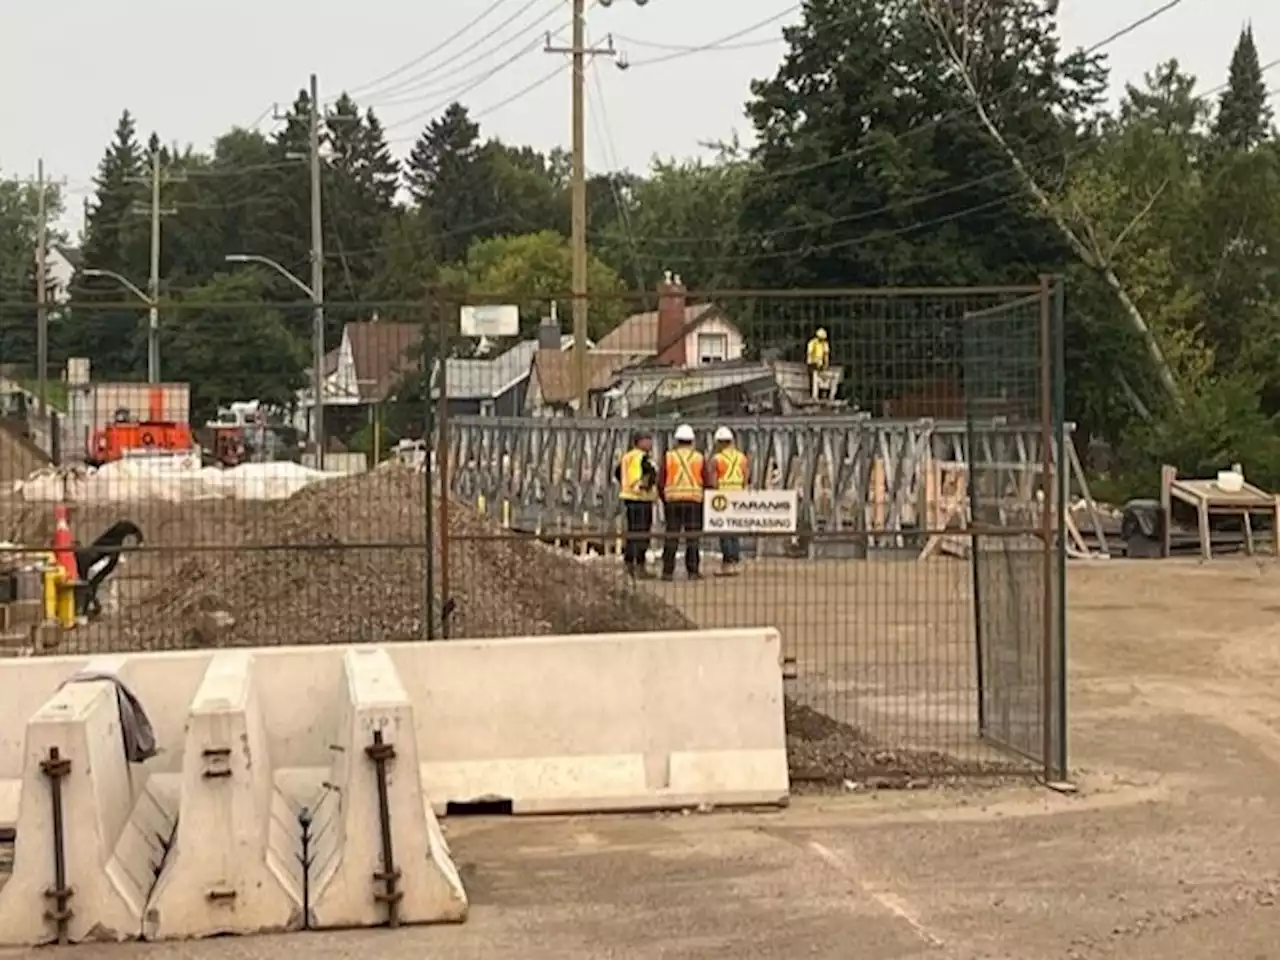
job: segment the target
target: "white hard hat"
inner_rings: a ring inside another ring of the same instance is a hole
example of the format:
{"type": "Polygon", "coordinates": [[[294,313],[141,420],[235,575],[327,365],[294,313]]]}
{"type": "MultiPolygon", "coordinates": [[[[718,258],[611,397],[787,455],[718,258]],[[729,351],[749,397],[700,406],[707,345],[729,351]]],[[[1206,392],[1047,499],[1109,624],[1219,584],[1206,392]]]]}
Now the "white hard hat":
{"type": "Polygon", "coordinates": [[[732,442],[734,438],[733,432],[730,428],[722,426],[715,431],[714,438],[715,442],[732,442]]]}
{"type": "Polygon", "coordinates": [[[681,424],[675,429],[674,437],[677,442],[694,442],[696,438],[693,428],[687,424],[681,424]]]}

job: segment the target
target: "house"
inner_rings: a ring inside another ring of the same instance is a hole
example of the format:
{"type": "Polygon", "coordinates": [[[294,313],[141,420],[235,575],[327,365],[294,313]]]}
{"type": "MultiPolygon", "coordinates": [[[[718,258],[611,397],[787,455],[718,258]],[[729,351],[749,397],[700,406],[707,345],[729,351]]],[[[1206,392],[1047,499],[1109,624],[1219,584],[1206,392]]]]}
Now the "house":
{"type": "MultiPolygon", "coordinates": [[[[529,416],[548,417],[571,415],[576,409],[578,404],[576,373],[577,352],[573,349],[561,350],[539,349],[535,355],[529,377],[524,413],[529,416]]],[[[633,355],[607,354],[590,349],[586,355],[589,404],[594,413],[599,413],[604,396],[615,381],[619,371],[635,363],[639,358],[633,355]]]]}
{"type": "MultiPolygon", "coordinates": [[[[573,336],[560,334],[558,327],[545,322],[538,339],[529,339],[519,342],[501,354],[490,358],[451,358],[446,360],[444,384],[449,415],[494,416],[521,416],[525,410],[529,383],[535,359],[541,349],[544,336],[550,336],[545,345],[551,355],[559,354],[573,346],[573,336]]],[[[438,363],[433,371],[432,397],[439,400],[438,363]]]]}
{"type": "Polygon", "coordinates": [[[600,341],[594,352],[638,358],[657,365],[688,368],[736,360],[743,356],[745,340],[740,330],[724,313],[718,304],[710,303],[690,305],[686,303],[686,290],[679,277],[667,273],[658,290],[659,299],[658,310],[632,314],[600,341]]]}
{"type": "MultiPolygon", "coordinates": [[[[369,420],[372,408],[390,397],[406,376],[421,369],[420,349],[422,338],[422,325],[373,320],[345,324],[339,346],[325,355],[323,397],[326,435],[333,436],[353,432],[369,420]]],[[[311,435],[311,412],[315,401],[310,370],[307,384],[297,392],[298,412],[293,425],[311,435]]]]}
{"type": "Polygon", "coordinates": [[[64,304],[69,301],[72,282],[81,265],[81,253],[78,248],[62,245],[54,245],[46,253],[49,301],[58,304],[64,304]]]}

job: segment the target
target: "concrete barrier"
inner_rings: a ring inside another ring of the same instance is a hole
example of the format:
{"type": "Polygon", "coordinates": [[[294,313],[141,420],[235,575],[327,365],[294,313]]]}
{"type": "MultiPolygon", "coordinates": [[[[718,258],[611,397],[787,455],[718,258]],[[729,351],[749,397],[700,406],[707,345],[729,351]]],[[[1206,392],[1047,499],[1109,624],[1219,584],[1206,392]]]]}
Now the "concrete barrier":
{"type": "Polygon", "coordinates": [[[148,939],[168,939],[292,929],[302,926],[303,892],[292,864],[299,860],[296,828],[273,819],[272,812],[290,809],[274,782],[271,755],[252,668],[255,657],[248,651],[219,651],[211,657],[190,709],[182,758],[178,829],[148,904],[145,932],[148,939]]]}
{"type": "Polygon", "coordinates": [[[32,944],[57,938],[56,924],[45,923],[46,889],[55,885],[50,779],[40,770],[54,746],[71,765],[62,779],[67,883],[74,888],[65,939],[195,936],[297,926],[345,926],[388,922],[387,902],[375,900],[372,874],[383,871],[379,783],[384,783],[401,921],[459,919],[467,903],[435,817],[457,804],[500,801],[516,813],[555,813],[783,803],[788,795],[779,634],[759,629],[413,643],[373,647],[314,647],[135,654],[98,661],[73,657],[0,661],[0,806],[0,825],[17,824],[15,872],[0,890],[0,944],[32,944]],[[117,674],[139,696],[162,751],[143,766],[125,763],[114,686],[106,682],[59,685],[83,668],[117,674]],[[385,780],[368,754],[375,731],[381,731],[385,780]]]}
{"type": "Polygon", "coordinates": [[[314,832],[317,838],[311,896],[312,922],[315,927],[349,927],[459,921],[466,917],[467,899],[436,818],[423,799],[413,705],[392,661],[384,649],[347,650],[343,656],[344,682],[331,774],[315,809],[314,832]]]}
{"type": "MultiPolygon", "coordinates": [[[[155,798],[140,785],[124,754],[116,687],[109,680],[70,683],[53,693],[26,723],[13,873],[0,892],[0,935],[5,943],[20,944],[129,939],[138,936],[150,886],[153,858],[168,838],[166,817],[155,815],[155,798]],[[135,806],[154,831],[149,836],[132,823],[135,806]]],[[[124,658],[104,658],[91,664],[92,670],[114,674],[124,658]]]]}

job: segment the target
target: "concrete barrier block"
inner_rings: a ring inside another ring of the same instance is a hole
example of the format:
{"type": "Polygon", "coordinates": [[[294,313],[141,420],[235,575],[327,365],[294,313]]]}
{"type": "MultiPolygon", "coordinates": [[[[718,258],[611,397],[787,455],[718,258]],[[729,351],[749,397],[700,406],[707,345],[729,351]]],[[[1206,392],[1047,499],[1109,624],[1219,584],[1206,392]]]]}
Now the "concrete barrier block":
{"type": "Polygon", "coordinates": [[[347,650],[343,656],[344,680],[341,708],[341,726],[334,745],[331,775],[315,805],[315,847],[311,878],[311,907],[313,926],[325,928],[375,926],[390,922],[411,923],[449,922],[466,919],[467,898],[438,822],[423,797],[413,704],[389,655],[381,648],[347,650]],[[395,878],[389,887],[386,877],[389,865],[395,878]],[[390,848],[392,864],[386,863],[386,847],[390,848]]]}
{"type": "Polygon", "coordinates": [[[138,852],[126,840],[118,856],[117,851],[134,806],[135,776],[124,754],[116,688],[110,681],[74,682],[55,692],[27,723],[12,875],[0,892],[0,942],[12,945],[93,940],[124,940],[138,937],[148,887],[138,852]],[[62,861],[62,888],[70,893],[59,903],[56,862],[62,861]],[[61,906],[65,920],[59,925],[57,915],[61,906]]]}
{"type": "Polygon", "coordinates": [[[786,751],[780,633],[770,628],[462,641],[435,644],[421,655],[423,781],[438,814],[453,804],[505,801],[516,815],[659,809],[697,806],[774,805],[787,802],[790,787],[786,751]]]}
{"type": "Polygon", "coordinates": [[[288,810],[288,803],[277,795],[266,730],[254,682],[252,652],[223,650],[212,657],[190,707],[182,760],[178,823],[174,841],[147,907],[145,931],[148,939],[172,939],[293,929],[302,924],[302,892],[281,862],[300,854],[286,830],[273,829],[273,811],[288,810]]]}

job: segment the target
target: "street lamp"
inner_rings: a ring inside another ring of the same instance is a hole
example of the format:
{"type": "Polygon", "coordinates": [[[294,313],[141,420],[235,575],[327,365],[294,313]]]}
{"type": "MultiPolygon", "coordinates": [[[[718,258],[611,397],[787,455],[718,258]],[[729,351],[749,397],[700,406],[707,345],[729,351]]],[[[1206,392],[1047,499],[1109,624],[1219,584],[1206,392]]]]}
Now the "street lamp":
{"type": "Polygon", "coordinates": [[[158,300],[148,294],[124,276],[116,272],[103,269],[84,269],[79,272],[81,276],[109,279],[119,284],[133,294],[147,306],[149,311],[148,334],[148,380],[152,385],[159,382],[158,300]]]}
{"type": "Polygon", "coordinates": [[[224,260],[229,263],[262,265],[269,268],[287,280],[307,295],[313,304],[313,422],[317,454],[316,465],[319,470],[324,468],[323,415],[323,372],[325,348],[324,341],[324,313],[322,299],[313,287],[305,283],[277,261],[264,256],[252,254],[227,254],[224,260]]]}

